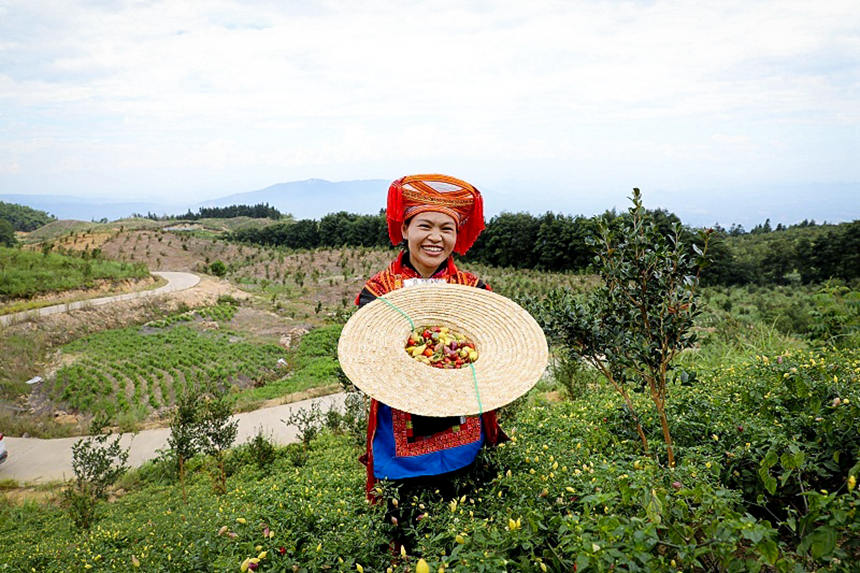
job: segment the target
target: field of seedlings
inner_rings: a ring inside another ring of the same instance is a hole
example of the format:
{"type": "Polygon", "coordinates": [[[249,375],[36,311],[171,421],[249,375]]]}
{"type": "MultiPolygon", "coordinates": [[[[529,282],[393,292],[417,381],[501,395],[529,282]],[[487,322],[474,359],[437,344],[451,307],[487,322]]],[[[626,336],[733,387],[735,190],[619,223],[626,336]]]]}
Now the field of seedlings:
{"type": "Polygon", "coordinates": [[[69,363],[58,370],[54,378],[48,381],[44,390],[52,400],[77,412],[88,413],[102,412],[112,417],[123,414],[139,419],[174,403],[177,396],[186,390],[214,386],[225,388],[234,386],[238,389],[260,386],[284,374],[278,367],[278,360],[286,355],[285,350],[275,344],[261,344],[247,341],[242,335],[228,328],[237,306],[224,302],[215,306],[173,315],[141,326],[134,326],[95,333],[62,346],[62,354],[69,363]]]}

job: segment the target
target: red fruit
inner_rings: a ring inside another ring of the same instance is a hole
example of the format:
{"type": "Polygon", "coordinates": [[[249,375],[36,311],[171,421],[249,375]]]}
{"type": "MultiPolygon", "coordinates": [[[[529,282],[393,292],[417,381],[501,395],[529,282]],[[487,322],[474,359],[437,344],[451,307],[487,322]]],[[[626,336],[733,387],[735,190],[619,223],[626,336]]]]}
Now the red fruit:
{"type": "Polygon", "coordinates": [[[286,552],[286,548],[282,546],[278,548],[278,551],[280,555],[284,555],[286,552]]]}

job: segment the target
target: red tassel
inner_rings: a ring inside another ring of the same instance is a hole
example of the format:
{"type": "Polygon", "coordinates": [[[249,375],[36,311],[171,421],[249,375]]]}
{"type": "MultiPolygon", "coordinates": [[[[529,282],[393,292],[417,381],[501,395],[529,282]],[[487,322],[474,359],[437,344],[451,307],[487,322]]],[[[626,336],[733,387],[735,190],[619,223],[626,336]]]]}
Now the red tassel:
{"type": "Polygon", "coordinates": [[[403,212],[404,211],[403,204],[402,184],[403,178],[393,181],[389,188],[387,202],[386,215],[389,237],[393,245],[398,246],[403,240],[402,234],[403,212]]]}

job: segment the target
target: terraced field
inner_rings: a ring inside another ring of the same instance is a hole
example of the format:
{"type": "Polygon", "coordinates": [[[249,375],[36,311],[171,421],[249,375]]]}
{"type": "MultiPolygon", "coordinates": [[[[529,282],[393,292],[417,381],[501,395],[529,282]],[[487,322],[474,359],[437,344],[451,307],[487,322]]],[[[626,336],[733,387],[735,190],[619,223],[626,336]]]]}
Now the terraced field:
{"type": "Polygon", "coordinates": [[[99,332],[74,341],[62,347],[65,364],[47,384],[45,390],[49,397],[75,411],[88,413],[103,412],[110,416],[130,412],[134,418],[141,418],[165,406],[171,406],[182,392],[216,385],[222,387],[249,388],[262,385],[280,376],[277,364],[279,359],[285,356],[285,350],[277,345],[253,343],[229,328],[229,321],[237,309],[233,304],[221,304],[211,307],[180,314],[139,327],[135,326],[99,332]]]}

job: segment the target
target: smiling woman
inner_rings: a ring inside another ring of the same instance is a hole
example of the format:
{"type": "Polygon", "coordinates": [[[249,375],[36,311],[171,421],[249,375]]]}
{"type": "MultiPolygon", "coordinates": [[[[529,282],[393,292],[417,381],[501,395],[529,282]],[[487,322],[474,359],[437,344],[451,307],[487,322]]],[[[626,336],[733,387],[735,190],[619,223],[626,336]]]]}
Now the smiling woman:
{"type": "MultiPolygon", "coordinates": [[[[389,188],[386,215],[390,239],[394,245],[405,243],[405,248],[387,268],[369,279],[355,302],[362,306],[397,289],[424,284],[457,284],[490,290],[476,275],[456,269],[452,253],[464,254],[472,245],[484,227],[481,193],[469,183],[443,175],[414,175],[394,181],[389,188]]],[[[484,444],[493,445],[506,438],[497,424],[495,410],[475,415],[431,417],[397,409],[371,398],[365,455],[361,457],[367,468],[367,495],[374,500],[373,490],[377,480],[387,480],[398,486],[401,498],[423,489],[437,492],[446,497],[456,495],[452,479],[455,474],[469,471],[484,444]]],[[[395,505],[388,508],[388,516],[396,526],[403,517],[395,505]]],[[[394,544],[404,544],[406,532],[397,528],[394,544]]],[[[468,408],[455,408],[458,414],[465,414],[468,408]]],[[[435,401],[444,401],[442,395],[434,395],[435,401]]],[[[435,296],[433,304],[440,304],[435,296]]]]}
{"type": "Polygon", "coordinates": [[[402,225],[402,234],[407,243],[410,259],[416,270],[425,278],[429,278],[452,253],[457,237],[457,221],[451,216],[444,213],[431,211],[419,214],[411,218],[402,225]]]}

